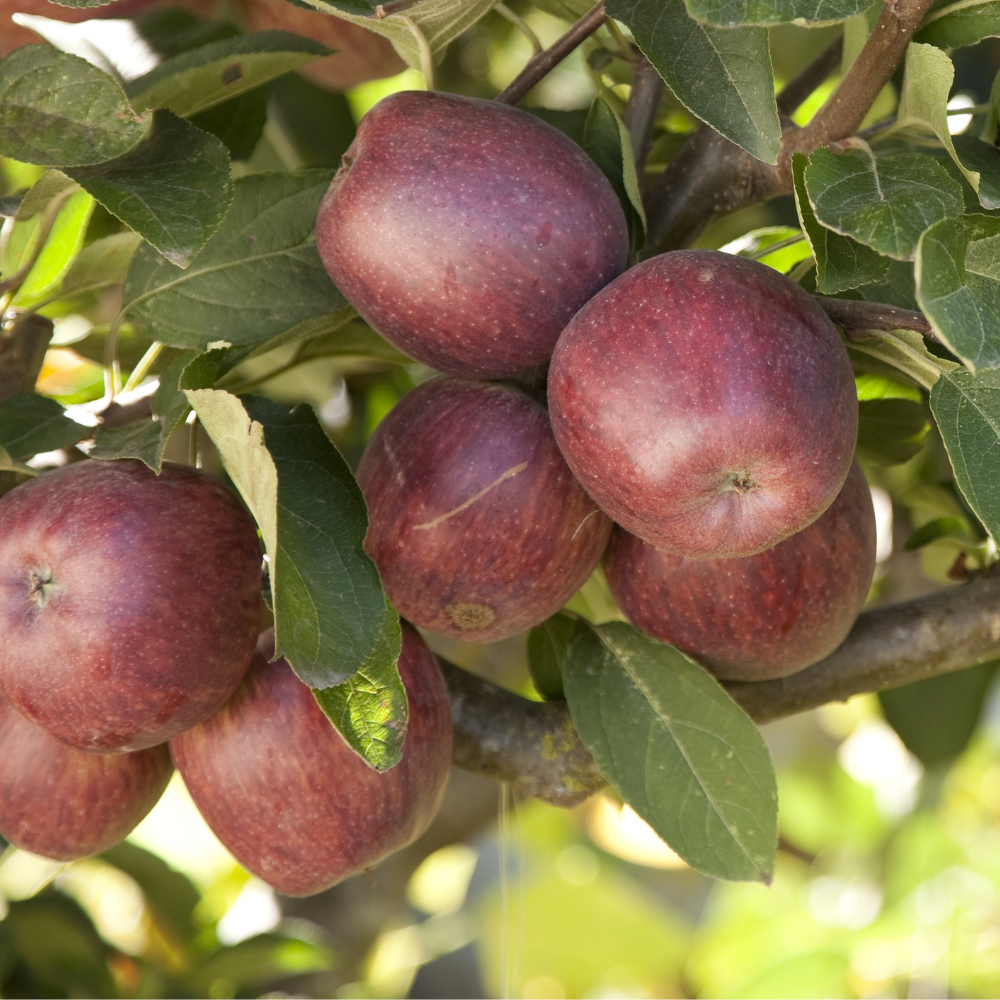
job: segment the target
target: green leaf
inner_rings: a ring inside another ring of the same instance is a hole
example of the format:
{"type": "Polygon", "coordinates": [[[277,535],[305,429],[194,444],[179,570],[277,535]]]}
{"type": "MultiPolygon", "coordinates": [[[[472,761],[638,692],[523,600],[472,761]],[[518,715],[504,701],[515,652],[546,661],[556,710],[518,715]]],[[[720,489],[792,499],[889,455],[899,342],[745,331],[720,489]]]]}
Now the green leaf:
{"type": "Polygon", "coordinates": [[[921,237],[915,261],[916,293],[920,306],[943,343],[972,369],[1000,367],[1000,219],[978,215],[968,215],[942,221],[928,229],[921,237]]]}
{"type": "Polygon", "coordinates": [[[59,286],[81,248],[94,207],[94,200],[87,192],[78,190],[67,198],[59,210],[45,243],[26,278],[11,301],[13,307],[32,308],[45,300],[59,286]]]}
{"type": "Polygon", "coordinates": [[[334,962],[333,955],[326,949],[314,943],[275,934],[259,934],[229,947],[218,948],[191,975],[191,993],[198,996],[212,996],[221,982],[239,996],[249,992],[256,996],[264,984],[331,968],[334,962]]]}
{"type": "Polygon", "coordinates": [[[628,227],[630,251],[637,252],[644,244],[646,221],[635,166],[634,156],[628,131],[623,122],[603,98],[599,97],[593,101],[586,122],[583,138],[583,147],[609,180],[622,205],[628,227]]]}
{"type": "Polygon", "coordinates": [[[304,166],[337,168],[356,133],[356,125],[345,94],[328,91],[312,83],[299,74],[288,74],[270,83],[269,89],[273,102],[272,116],[280,123],[283,132],[287,135],[304,166]],[[318,121],[324,122],[322,128],[315,127],[318,121]]]}
{"type": "Polygon", "coordinates": [[[563,665],[566,652],[576,627],[576,619],[560,612],[528,631],[528,666],[535,689],[546,700],[563,699],[563,665]]]}
{"type": "Polygon", "coordinates": [[[899,153],[877,158],[867,153],[860,155],[835,155],[824,149],[818,149],[812,155],[804,173],[808,197],[817,218],[825,226],[844,236],[849,236],[884,255],[903,260],[912,258],[921,234],[930,226],[948,216],[960,215],[965,208],[961,188],[932,157],[918,153],[899,153]]]}
{"type": "Polygon", "coordinates": [[[320,57],[331,54],[331,50],[318,42],[283,31],[267,31],[229,38],[207,44],[165,60],[150,72],[130,82],[126,92],[136,108],[168,109],[180,117],[187,117],[229,100],[320,57]]]}
{"type": "Polygon", "coordinates": [[[155,113],[152,131],[148,139],[127,155],[96,167],[69,169],[68,173],[119,219],[140,235],[174,265],[184,269],[219,227],[233,197],[228,151],[220,140],[168,112],[160,111],[155,113]]]}
{"type": "Polygon", "coordinates": [[[971,536],[967,523],[959,518],[946,516],[933,519],[912,532],[904,544],[904,551],[914,551],[942,538],[957,539],[966,544],[971,544],[974,540],[971,536]]]}
{"type": "Polygon", "coordinates": [[[606,13],[630,27],[636,43],[686,108],[755,157],[769,163],[776,163],[781,133],[774,96],[773,79],[766,29],[761,27],[717,28],[704,25],[688,16],[683,0],[607,0],[606,13]]]}
{"type": "Polygon", "coordinates": [[[29,45],[16,49],[0,62],[0,148],[5,156],[25,162],[46,166],[91,165],[123,155],[142,141],[149,132],[150,116],[136,116],[120,86],[109,76],[78,57],[62,53],[48,45],[29,45]]]}
{"type": "Polygon", "coordinates": [[[870,339],[849,342],[846,346],[855,368],[894,378],[904,377],[917,385],[929,390],[944,373],[960,369],[959,365],[936,356],[929,351],[921,334],[915,331],[898,330],[894,331],[870,331],[872,335],[870,339]]]}
{"type": "Polygon", "coordinates": [[[596,627],[580,620],[563,663],[565,692],[576,728],[604,776],[669,845],[695,869],[718,879],[771,881],[776,853],[778,800],[775,775],[767,747],[759,731],[714,678],[680,651],[644,636],[630,626],[615,622],[596,627]]]}
{"type": "Polygon", "coordinates": [[[65,416],[64,408],[56,401],[36,393],[23,393],[0,403],[0,445],[14,460],[25,460],[37,454],[69,447],[90,436],[93,429],[65,416]]]}
{"type": "Polygon", "coordinates": [[[64,296],[91,291],[124,282],[132,257],[141,241],[141,236],[130,231],[115,234],[97,239],[85,246],[77,256],[63,279],[59,293],[64,296]]]}
{"type": "Polygon", "coordinates": [[[914,38],[914,42],[931,44],[943,49],[958,48],[975,44],[984,38],[1000,36],[1000,4],[995,0],[983,0],[973,3],[968,0],[960,1],[940,6],[925,16],[914,38]]]}
{"type": "Polygon", "coordinates": [[[885,275],[889,266],[889,260],[871,249],[820,224],[807,197],[804,176],[808,158],[797,152],[792,159],[792,167],[796,207],[802,228],[812,249],[816,264],[816,281],[819,292],[830,295],[868,283],[885,275]]]}
{"type": "Polygon", "coordinates": [[[796,21],[812,23],[828,23],[841,21],[864,12],[870,4],[870,0],[687,0],[687,6],[691,16],[707,23],[721,27],[733,27],[743,25],[769,25],[796,21]]]}
{"type": "Polygon", "coordinates": [[[1000,479],[997,475],[993,457],[1000,446],[1000,370],[982,370],[975,374],[958,370],[942,374],[931,390],[930,405],[954,470],[956,483],[969,506],[996,541],[1000,536],[1000,479]]]}
{"type": "Polygon", "coordinates": [[[907,461],[919,452],[929,427],[926,411],[922,405],[906,399],[893,398],[863,401],[859,403],[859,427],[857,447],[861,455],[881,464],[890,465],[907,461]]]}
{"type": "Polygon", "coordinates": [[[914,266],[912,262],[889,260],[888,268],[883,277],[876,281],[862,285],[857,290],[866,301],[879,302],[919,312],[919,306],[916,300],[914,266]]]}
{"type": "Polygon", "coordinates": [[[326,273],[316,248],[314,232],[316,213],[333,175],[329,168],[286,174],[253,174],[236,182],[233,204],[215,235],[185,271],[171,264],[147,247],[141,247],[133,260],[123,291],[123,312],[144,329],[148,337],[173,346],[203,349],[214,343],[249,344],[269,340],[308,321],[342,312],[349,307],[326,273]]]}
{"type": "Polygon", "coordinates": [[[955,135],[952,139],[958,158],[967,170],[976,173],[979,178],[978,196],[981,205],[988,210],[1000,209],[1000,150],[989,142],[984,142],[971,135],[955,135]]]}
{"type": "MultiPolygon", "coordinates": [[[[259,87],[244,94],[192,116],[189,120],[191,124],[217,137],[226,147],[233,160],[246,160],[251,157],[263,133],[268,113],[268,88],[259,87]]],[[[294,73],[289,76],[299,79],[294,73]]]]}

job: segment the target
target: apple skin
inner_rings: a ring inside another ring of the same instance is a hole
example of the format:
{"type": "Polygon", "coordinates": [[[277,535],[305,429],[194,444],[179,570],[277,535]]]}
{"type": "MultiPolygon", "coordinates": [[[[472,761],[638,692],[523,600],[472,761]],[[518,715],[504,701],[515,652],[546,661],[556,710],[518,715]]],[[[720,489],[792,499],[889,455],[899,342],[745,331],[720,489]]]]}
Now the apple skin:
{"type": "Polygon", "coordinates": [[[248,31],[283,30],[313,39],[336,51],[334,55],[319,59],[300,67],[299,72],[318,86],[335,91],[347,90],[365,81],[396,75],[405,69],[406,65],[396,52],[388,39],[349,21],[318,11],[309,11],[292,5],[284,0],[236,0],[235,6],[238,18],[248,31]]]}
{"type": "Polygon", "coordinates": [[[70,465],[22,484],[0,498],[0,691],[18,711],[59,741],[82,750],[101,753],[143,749],[163,742],[215,712],[236,688],[250,660],[256,640],[262,578],[262,552],[253,520],[232,493],[210,476],[188,467],[165,463],[159,477],[138,460],[90,461],[70,465]]]}
{"type": "Polygon", "coordinates": [[[318,706],[309,688],[297,678],[284,658],[269,662],[274,650],[272,629],[262,634],[247,677],[227,704],[208,720],[171,741],[170,751],[191,795],[209,826],[243,866],[280,892],[292,896],[312,895],[366,869],[415,840],[430,824],[444,792],[451,761],[451,716],[447,690],[438,663],[416,630],[403,621],[399,670],[409,701],[409,719],[400,762],[383,774],[373,770],[348,747],[318,706]]]}
{"type": "Polygon", "coordinates": [[[857,436],[858,406],[851,364],[838,332],[819,305],[804,290],[767,266],[712,250],[682,250],[646,260],[615,280],[578,312],[559,338],[548,374],[549,409],[555,436],[571,469],[596,502],[621,526],[655,547],[681,555],[710,559],[744,557],[771,547],[814,521],[834,500],[847,477],[857,436]]]}
{"type": "Polygon", "coordinates": [[[59,743],[21,716],[10,704],[0,699],[0,833],[17,847],[58,861],[67,861],[103,851],[122,841],[158,801],[174,770],[166,744],[131,753],[104,755],[83,752],[59,743]]]}
{"type": "Polygon", "coordinates": [[[563,327],[580,306],[625,268],[628,241],[624,214],[610,184],[589,157],[563,134],[525,111],[490,101],[435,92],[400,92],[384,98],[365,115],[318,212],[317,245],[329,275],[359,313],[390,342],[413,358],[448,374],[480,378],[502,378],[546,361],[563,327]]]}
{"type": "Polygon", "coordinates": [[[689,652],[721,679],[752,681],[787,676],[820,660],[842,644],[865,603],[875,567],[876,529],[870,490],[856,461],[837,499],[818,520],[772,548],[750,557],[725,560],[694,559],[661,552],[616,526],[603,562],[609,589],[628,618],[644,632],[689,652]]]}
{"type": "Polygon", "coordinates": [[[612,524],[572,476],[556,445],[544,407],[513,386],[440,376],[424,383],[406,395],[378,426],[359,463],[357,478],[370,512],[365,548],[379,570],[387,595],[403,616],[419,626],[463,641],[490,642],[531,628],[557,611],[586,580],[606,546],[612,524]]]}

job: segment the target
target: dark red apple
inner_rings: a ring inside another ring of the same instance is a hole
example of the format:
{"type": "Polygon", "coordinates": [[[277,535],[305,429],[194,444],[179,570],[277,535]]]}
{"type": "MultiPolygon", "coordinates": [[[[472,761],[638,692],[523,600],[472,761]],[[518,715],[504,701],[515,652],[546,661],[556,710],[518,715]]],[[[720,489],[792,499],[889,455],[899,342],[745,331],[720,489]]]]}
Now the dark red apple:
{"type": "Polygon", "coordinates": [[[210,827],[241,864],[284,895],[308,896],[377,864],[382,858],[412,842],[429,826],[443,795],[451,760],[451,717],[447,691],[438,663],[417,632],[403,622],[403,644],[398,666],[409,702],[409,719],[400,763],[380,774],[352,751],[319,708],[309,688],[297,678],[284,659],[268,662],[273,653],[273,632],[263,633],[246,678],[230,701],[210,719],[173,740],[169,749],[192,797],[210,827]]]}
{"type": "Polygon", "coordinates": [[[67,861],[104,851],[124,839],[159,799],[174,770],[166,744],[131,753],[104,755],[83,752],[59,743],[21,716],[10,704],[0,699],[0,833],[17,847],[56,860],[67,861]]]}
{"type": "Polygon", "coordinates": [[[490,101],[434,92],[401,92],[383,99],[366,114],[318,213],[317,244],[326,269],[348,300],[373,327],[410,357],[450,374],[487,378],[507,376],[547,360],[562,329],[575,311],[625,267],[628,237],[623,212],[610,184],[586,154],[563,134],[525,111],[490,101]]]}
{"type": "Polygon", "coordinates": [[[349,21],[315,10],[307,10],[282,0],[235,0],[236,13],[248,31],[284,30],[316,40],[335,51],[334,55],[307,64],[298,71],[319,86],[342,92],[368,80],[396,75],[407,67],[388,39],[349,21]]]}
{"type": "Polygon", "coordinates": [[[250,661],[258,627],[262,557],[255,524],[235,496],[212,477],[191,468],[165,463],[159,477],[137,460],[81,462],[41,475],[0,498],[0,692],[24,715],[63,743],[93,752],[135,750],[159,744],[214,713],[233,692],[250,661]]]}
{"type": "Polygon", "coordinates": [[[810,524],[834,501],[848,474],[857,435],[858,407],[851,365],[836,328],[812,297],[781,274],[761,264],[716,251],[684,249],[649,259],[615,280],[581,309],[560,337],[550,367],[548,389],[553,430],[570,467],[593,498],[619,524],[648,543],[669,552],[699,558],[738,558],[765,550],[810,524]]]}
{"type": "Polygon", "coordinates": [[[835,502],[815,522],[772,548],[746,558],[723,560],[694,559],[658,551],[617,526],[603,562],[609,587],[625,614],[640,630],[689,652],[720,678],[751,681],[784,676],[806,667],[834,651],[846,637],[866,600],[875,567],[876,529],[870,490],[856,462],[835,502]]]}
{"type": "Polygon", "coordinates": [[[368,505],[370,523],[364,546],[379,570],[387,594],[402,615],[419,626],[465,641],[488,642],[528,629],[556,612],[588,577],[607,543],[611,524],[575,480],[559,452],[544,408],[519,389],[506,385],[439,376],[407,394],[378,426],[358,466],[358,481],[368,505]]]}

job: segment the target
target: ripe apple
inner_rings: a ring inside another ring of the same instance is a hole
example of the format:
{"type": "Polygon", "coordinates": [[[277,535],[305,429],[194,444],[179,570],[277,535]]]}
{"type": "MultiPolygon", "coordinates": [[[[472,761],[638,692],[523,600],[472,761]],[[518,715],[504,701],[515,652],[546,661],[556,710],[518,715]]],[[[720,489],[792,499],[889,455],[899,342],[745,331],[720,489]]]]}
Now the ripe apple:
{"type": "Polygon", "coordinates": [[[826,512],[806,528],[766,551],[742,559],[694,559],[659,551],[616,526],[603,562],[610,591],[628,617],[642,631],[691,653],[719,678],[753,681],[785,676],[824,658],[841,644],[853,625],[868,595],[875,565],[876,527],[870,492],[860,467],[854,463],[842,491],[826,512]]]}
{"type": "Polygon", "coordinates": [[[409,719],[400,762],[384,773],[376,772],[350,749],[320,709],[308,687],[297,678],[284,658],[269,663],[274,651],[273,631],[263,633],[246,678],[229,702],[209,720],[170,741],[171,753],[192,797],[210,827],[243,866],[285,895],[302,896],[319,892],[349,876],[372,867],[389,854],[411,843],[429,826],[443,795],[451,760],[451,716],[447,690],[437,661],[415,629],[404,622],[402,650],[398,665],[409,703],[409,719]]]}
{"type": "Polygon", "coordinates": [[[402,615],[421,627],[469,642],[489,642],[528,629],[556,612],[587,579],[607,543],[611,525],[574,478],[558,450],[544,408],[519,389],[506,385],[439,376],[407,394],[378,426],[358,466],[358,481],[369,507],[370,524],[364,546],[378,568],[388,596],[402,615]]]}
{"type": "Polygon", "coordinates": [[[65,744],[96,753],[135,750],[159,744],[210,715],[224,703],[240,681],[255,647],[261,588],[262,553],[253,521],[230,491],[209,476],[192,468],[165,463],[159,477],[137,460],[91,461],[66,466],[21,485],[0,498],[0,692],[26,717],[65,744]]]}
{"type": "Polygon", "coordinates": [[[10,704],[0,699],[0,833],[17,847],[56,860],[67,861],[104,851],[124,839],[159,799],[174,769],[166,744],[131,753],[103,755],[83,752],[59,743],[21,716],[10,704]]]}
{"type": "Polygon", "coordinates": [[[850,469],[857,432],[858,407],[851,365],[836,328],[806,291],[765,265],[711,250],[682,250],[646,260],[615,280],[574,316],[559,339],[549,371],[548,392],[553,430],[568,464],[587,491],[616,522],[651,545],[676,554],[713,559],[744,557],[767,549],[810,524],[834,501],[850,469]]]}
{"type": "Polygon", "coordinates": [[[625,267],[628,240],[624,215],[610,184],[589,157],[563,134],[525,111],[490,101],[434,92],[401,92],[383,99],[365,115],[317,214],[318,249],[331,278],[359,313],[395,346],[417,360],[450,374],[487,378],[507,376],[545,361],[569,317],[625,267]]]}
{"type": "Polygon", "coordinates": [[[305,10],[283,0],[236,0],[237,15],[248,31],[284,30],[313,39],[336,51],[334,55],[314,61],[300,68],[299,72],[319,86],[342,92],[368,80],[396,75],[407,67],[397,54],[388,39],[349,21],[318,11],[305,10]]]}

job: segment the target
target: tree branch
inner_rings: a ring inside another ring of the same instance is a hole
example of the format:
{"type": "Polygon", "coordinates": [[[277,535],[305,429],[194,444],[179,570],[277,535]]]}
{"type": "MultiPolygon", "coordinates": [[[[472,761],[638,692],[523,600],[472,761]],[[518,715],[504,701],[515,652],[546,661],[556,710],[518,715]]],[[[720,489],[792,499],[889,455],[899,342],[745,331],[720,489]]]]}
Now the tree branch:
{"type": "Polygon", "coordinates": [[[665,83],[656,70],[637,47],[633,47],[632,80],[629,96],[623,119],[628,129],[633,150],[636,171],[641,183],[645,162],[651,143],[656,116],[665,87],[665,83]]]}
{"type": "Polygon", "coordinates": [[[858,330],[890,330],[903,329],[917,331],[930,340],[941,342],[923,313],[899,308],[887,304],[858,300],[851,300],[820,296],[814,297],[833,322],[845,328],[848,332],[858,330]]]}
{"type": "Polygon", "coordinates": [[[607,18],[604,8],[604,0],[600,1],[577,21],[569,30],[547,49],[531,57],[524,68],[496,99],[500,103],[515,105],[548,73],[600,27],[604,24],[607,18]]]}
{"type": "Polygon", "coordinates": [[[785,85],[777,96],[776,101],[779,114],[791,116],[801,105],[838,67],[842,59],[843,47],[843,36],[841,35],[831,43],[809,64],[795,77],[785,85]]]}
{"type": "MultiPolygon", "coordinates": [[[[760,723],[805,711],[833,701],[843,701],[859,693],[874,692],[971,666],[1000,656],[1000,574],[992,574],[928,596],[863,613],[845,641],[831,656],[787,678],[753,683],[726,682],[726,689],[754,720],[760,723]]],[[[573,806],[606,784],[574,729],[565,702],[531,702],[442,661],[451,696],[455,727],[454,762],[457,766],[510,782],[520,793],[562,806],[573,806]]]]}

